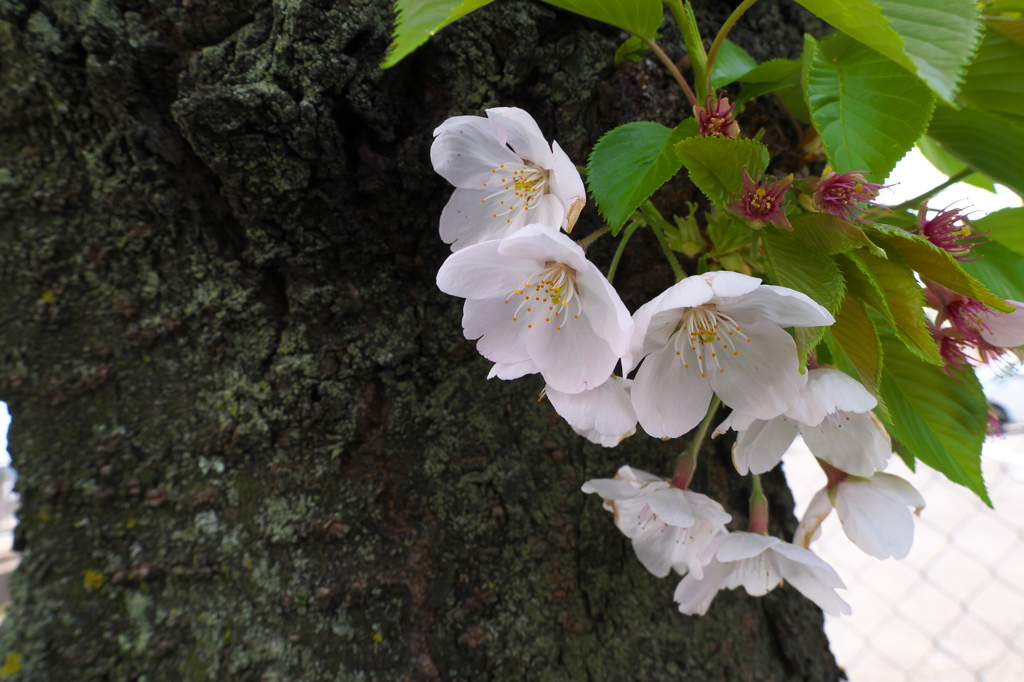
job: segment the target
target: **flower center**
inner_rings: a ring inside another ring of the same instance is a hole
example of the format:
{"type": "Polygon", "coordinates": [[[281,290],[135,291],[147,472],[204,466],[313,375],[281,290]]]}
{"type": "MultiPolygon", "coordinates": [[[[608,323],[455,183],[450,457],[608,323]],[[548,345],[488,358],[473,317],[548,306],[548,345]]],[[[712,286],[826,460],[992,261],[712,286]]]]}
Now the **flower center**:
{"type": "Polygon", "coordinates": [[[705,305],[686,309],[674,335],[674,347],[684,364],[684,369],[690,369],[690,365],[683,353],[686,343],[697,356],[697,368],[703,377],[713,369],[717,369],[720,375],[726,371],[722,364],[722,358],[738,356],[740,343],[751,343],[751,339],[742,333],[740,325],[730,317],[720,311],[713,305],[705,305]]]}
{"type": "Polygon", "coordinates": [[[543,269],[530,276],[521,288],[514,290],[503,303],[507,305],[520,298],[519,304],[512,316],[513,322],[525,322],[528,328],[532,328],[535,323],[554,323],[558,332],[570,320],[577,320],[583,312],[582,302],[575,286],[575,270],[563,264],[549,261],[543,269]],[[570,312],[570,302],[574,302],[575,313],[570,312]]]}
{"type": "Polygon", "coordinates": [[[505,217],[507,223],[511,223],[516,210],[528,211],[538,198],[549,192],[548,171],[527,161],[521,164],[503,164],[492,170],[493,180],[482,185],[485,187],[494,189],[493,193],[481,200],[481,204],[491,204],[493,218],[505,217]]]}

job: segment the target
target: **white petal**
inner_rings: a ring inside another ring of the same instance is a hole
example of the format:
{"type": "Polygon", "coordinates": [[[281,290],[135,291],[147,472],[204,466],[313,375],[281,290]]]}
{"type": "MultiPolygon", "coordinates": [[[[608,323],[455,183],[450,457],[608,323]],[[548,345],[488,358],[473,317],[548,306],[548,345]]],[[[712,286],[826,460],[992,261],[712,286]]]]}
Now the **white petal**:
{"type": "Polygon", "coordinates": [[[804,294],[784,287],[768,285],[762,285],[754,291],[726,304],[720,304],[718,308],[742,324],[751,324],[760,320],[764,320],[781,327],[796,326],[807,327],[828,326],[834,323],[834,318],[827,310],[804,294]]]}
{"type": "Polygon", "coordinates": [[[809,544],[821,536],[821,525],[824,520],[831,512],[833,508],[826,488],[822,488],[814,495],[808,506],[793,538],[793,544],[804,549],[809,549],[809,544]]]}
{"type": "Polygon", "coordinates": [[[918,511],[926,506],[925,499],[909,482],[895,475],[884,473],[877,473],[869,479],[874,490],[906,505],[918,511]]]}
{"type": "Polygon", "coordinates": [[[674,601],[678,603],[680,612],[691,615],[705,615],[711,603],[719,590],[725,582],[732,570],[732,565],[713,560],[704,567],[704,579],[699,579],[691,573],[683,578],[678,585],[673,595],[674,601]]]}
{"type": "Polygon", "coordinates": [[[515,196],[512,191],[494,196],[487,188],[482,190],[457,188],[442,212],[440,220],[440,235],[443,241],[452,245],[452,251],[456,251],[471,245],[491,240],[498,240],[513,232],[525,224],[525,214],[521,211],[506,215],[507,195],[515,196]]]}
{"type": "Polygon", "coordinates": [[[525,361],[514,363],[495,363],[488,374],[487,379],[495,378],[496,377],[503,380],[514,380],[530,374],[538,373],[539,371],[535,364],[530,359],[525,361]]]}
{"type": "Polygon", "coordinates": [[[554,166],[551,149],[536,122],[528,113],[521,109],[512,107],[489,108],[486,112],[489,119],[503,127],[507,134],[507,142],[519,156],[546,169],[550,169],[554,166]]]}
{"type": "Polygon", "coordinates": [[[621,480],[632,481],[642,484],[661,483],[669,484],[660,477],[645,471],[624,464],[616,473],[616,478],[621,480]]]}
{"type": "Polygon", "coordinates": [[[877,399],[866,390],[861,383],[843,372],[830,368],[821,368],[808,371],[806,384],[800,391],[797,399],[786,412],[787,416],[798,421],[805,426],[816,426],[828,415],[840,411],[859,413],[867,412],[877,406],[877,399]]]}
{"type": "Polygon", "coordinates": [[[641,495],[647,495],[643,487],[629,481],[624,481],[616,479],[591,479],[583,484],[582,491],[588,494],[596,493],[600,495],[602,499],[619,501],[633,499],[641,495]]]}
{"type": "Polygon", "coordinates": [[[505,304],[503,299],[478,300],[474,299],[467,299],[464,308],[463,323],[464,333],[467,339],[478,339],[477,349],[484,357],[493,362],[505,364],[516,364],[530,361],[527,345],[526,322],[521,318],[513,322],[514,307],[511,303],[505,304]]]}
{"type": "Polygon", "coordinates": [[[771,551],[788,559],[806,566],[816,577],[820,581],[831,587],[846,589],[845,584],[835,569],[824,560],[813,552],[790,543],[780,541],[771,551]]]}
{"type": "Polygon", "coordinates": [[[818,573],[809,569],[800,563],[793,561],[784,556],[776,556],[775,561],[781,575],[784,580],[821,608],[826,613],[833,616],[848,615],[852,613],[851,607],[837,594],[833,588],[820,581],[818,573]]]}
{"type": "Polygon", "coordinates": [[[545,392],[558,414],[568,422],[572,428],[586,432],[595,431],[597,435],[620,437],[635,430],[637,420],[628,391],[633,381],[613,376],[596,388],[574,394],[563,393],[548,386],[545,392]]]}
{"type": "MultiPolygon", "coordinates": [[[[686,308],[699,306],[709,302],[715,297],[715,291],[709,282],[719,276],[723,272],[712,272],[699,276],[689,277],[668,288],[657,312],[663,311],[675,308],[686,308]]],[[[727,278],[723,281],[730,281],[731,278],[727,278]]]]}
{"type": "Polygon", "coordinates": [[[546,194],[534,200],[528,208],[524,206],[523,210],[515,212],[517,216],[521,217],[524,222],[528,220],[530,224],[538,223],[559,229],[564,222],[565,210],[558,198],[550,194],[546,194]]]}
{"type": "Polygon", "coordinates": [[[735,532],[721,538],[714,557],[721,561],[737,561],[755,557],[782,542],[779,538],[746,532],[735,532]]]}
{"type": "Polygon", "coordinates": [[[723,434],[731,429],[738,432],[748,429],[757,419],[757,418],[733,409],[728,416],[716,427],[712,434],[713,438],[723,434]]]}
{"type": "Polygon", "coordinates": [[[615,447],[625,439],[635,434],[636,430],[635,427],[624,433],[613,435],[603,435],[595,429],[585,430],[572,427],[574,432],[592,442],[607,448],[611,448],[615,447]]]}
{"type": "MultiPolygon", "coordinates": [[[[742,331],[750,339],[749,343],[742,340],[732,349],[721,350],[717,358],[704,358],[709,365],[708,377],[712,387],[726,405],[760,419],[770,419],[781,414],[795,401],[806,378],[799,373],[795,342],[791,336],[777,326],[768,322],[757,322],[742,326],[742,331]]],[[[709,345],[704,352],[711,350],[709,345]]]]}
{"type": "Polygon", "coordinates": [[[716,526],[723,526],[732,519],[731,515],[726,512],[720,503],[703,494],[688,490],[683,491],[691,510],[698,521],[705,520],[716,526]]]}
{"type": "Polygon", "coordinates": [[[549,176],[550,190],[561,201],[566,217],[561,227],[570,232],[579,214],[586,202],[586,191],[578,170],[574,164],[556,142],[552,142],[554,167],[549,176]]]}
{"type": "Polygon", "coordinates": [[[649,355],[638,370],[632,390],[632,399],[640,424],[649,435],[658,438],[674,438],[682,435],[700,423],[707,411],[712,395],[711,387],[706,378],[702,378],[689,345],[683,345],[683,356],[677,356],[672,343],[649,355]]]}
{"type": "Polygon", "coordinates": [[[776,563],[774,552],[766,551],[753,557],[733,562],[733,571],[724,585],[731,589],[742,585],[750,596],[762,596],[776,587],[781,581],[781,574],[776,563]]]}
{"type": "Polygon", "coordinates": [[[527,333],[527,347],[530,357],[536,364],[548,384],[556,390],[568,393],[578,393],[601,385],[611,376],[618,359],[606,341],[595,332],[588,317],[588,312],[585,307],[578,318],[549,318],[535,317],[532,322],[533,328],[527,333]]]}
{"type": "Polygon", "coordinates": [[[691,509],[683,490],[674,487],[670,487],[655,492],[648,496],[648,503],[653,511],[666,523],[672,526],[680,528],[687,528],[693,525],[696,519],[691,509]]]}
{"type": "Polygon", "coordinates": [[[987,310],[979,316],[982,323],[981,335],[984,340],[993,345],[1002,348],[1013,348],[1024,345],[1024,304],[1008,300],[1006,302],[1017,307],[1014,312],[1005,314],[987,310]]]}
{"type": "MultiPolygon", "coordinates": [[[[682,310],[674,309],[656,313],[650,316],[646,314],[652,309],[645,310],[646,304],[633,315],[634,330],[630,337],[627,349],[622,358],[623,371],[627,374],[639,364],[641,360],[651,353],[664,348],[676,330],[682,318],[682,310]],[[642,325],[644,330],[642,334],[638,325],[642,325]]],[[[657,303],[656,299],[651,303],[657,303]]]]}
{"type": "Polygon", "coordinates": [[[644,533],[632,538],[632,545],[637,557],[648,571],[659,578],[667,576],[671,569],[673,550],[680,530],[667,525],[659,519],[649,523],[644,533]]]}
{"type": "Polygon", "coordinates": [[[470,246],[450,255],[441,266],[437,275],[437,285],[444,293],[469,299],[488,299],[500,296],[507,296],[523,285],[529,276],[541,269],[544,263],[505,256],[499,252],[500,241],[490,241],[470,246]]]}
{"type": "Polygon", "coordinates": [[[868,412],[860,414],[852,414],[829,416],[816,426],[802,428],[801,433],[806,444],[815,456],[828,462],[847,473],[863,477],[871,477],[875,471],[884,469],[891,454],[891,446],[888,435],[873,413],[868,412]]]}
{"type": "Polygon", "coordinates": [[[733,462],[740,475],[746,475],[748,471],[759,474],[769,471],[779,463],[799,432],[797,423],[782,416],[767,420],[756,420],[745,430],[738,433],[737,440],[733,448],[733,462]]]}
{"type": "Polygon", "coordinates": [[[633,331],[633,321],[617,292],[597,268],[578,271],[576,277],[577,290],[586,313],[598,335],[607,341],[616,357],[620,357],[626,350],[627,343],[633,331]]]}
{"type": "Polygon", "coordinates": [[[901,559],[907,556],[913,543],[914,526],[913,515],[904,503],[893,499],[878,490],[869,482],[841,482],[836,491],[835,506],[845,533],[862,551],[879,559],[893,558],[901,559]]]}
{"type": "Polygon", "coordinates": [[[565,264],[578,271],[595,267],[586,260],[584,250],[566,235],[560,232],[556,228],[538,223],[531,223],[499,242],[499,252],[506,257],[536,261],[544,263],[550,261],[565,264]]]}
{"type": "Polygon", "coordinates": [[[448,119],[434,131],[435,139],[431,147],[431,160],[435,171],[456,187],[471,189],[485,189],[485,183],[497,189],[496,174],[492,170],[500,169],[501,164],[521,164],[521,159],[504,145],[487,119],[475,116],[461,116],[448,119]]]}
{"type": "Polygon", "coordinates": [[[761,280],[750,276],[735,272],[723,270],[710,272],[700,276],[712,289],[714,293],[714,301],[723,303],[748,294],[756,290],[761,284],[761,280]]]}
{"type": "Polygon", "coordinates": [[[707,520],[700,520],[685,531],[684,559],[680,560],[674,556],[673,568],[682,575],[688,569],[698,580],[703,578],[704,558],[702,558],[715,537],[723,530],[722,526],[713,523],[707,520]]]}

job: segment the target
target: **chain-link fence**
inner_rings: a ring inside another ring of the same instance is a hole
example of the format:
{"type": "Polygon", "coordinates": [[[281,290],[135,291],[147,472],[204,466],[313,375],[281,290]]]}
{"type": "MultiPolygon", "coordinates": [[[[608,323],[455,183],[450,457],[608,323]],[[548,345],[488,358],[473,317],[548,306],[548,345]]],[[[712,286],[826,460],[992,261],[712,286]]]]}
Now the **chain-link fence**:
{"type": "MultiPolygon", "coordinates": [[[[880,561],[863,553],[845,536],[835,513],[823,525],[821,538],[810,546],[839,572],[849,589],[841,594],[853,607],[852,617],[826,618],[826,630],[839,665],[845,668],[851,682],[955,682],[974,680],[989,682],[1024,682],[1024,433],[1012,433],[985,443],[983,472],[995,509],[990,509],[971,492],[922,465],[913,473],[894,455],[887,471],[906,478],[923,494],[928,504],[917,520],[913,547],[907,559],[880,561]]],[[[826,479],[799,438],[786,460],[786,473],[796,500],[798,518],[826,479]]]]}

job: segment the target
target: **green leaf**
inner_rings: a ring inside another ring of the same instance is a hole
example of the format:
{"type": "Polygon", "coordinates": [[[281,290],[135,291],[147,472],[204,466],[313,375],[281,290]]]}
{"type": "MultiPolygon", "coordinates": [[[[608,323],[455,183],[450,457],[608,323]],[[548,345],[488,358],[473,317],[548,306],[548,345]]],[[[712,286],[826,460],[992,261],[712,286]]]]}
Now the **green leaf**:
{"type": "MultiPolygon", "coordinates": [[[[807,246],[807,245],[785,231],[767,227],[761,230],[761,236],[772,272],[779,284],[805,294],[824,307],[831,313],[836,311],[843,297],[844,282],[838,266],[830,256],[807,246]]],[[[799,328],[794,329],[801,370],[805,367],[807,355],[819,342],[827,327],[799,328]]]]}
{"type": "Polygon", "coordinates": [[[903,450],[900,455],[913,457],[945,475],[952,481],[970,489],[991,506],[981,473],[980,458],[982,444],[987,431],[987,404],[979,382],[973,371],[952,371],[952,376],[943,368],[925,364],[909,352],[884,322],[878,322],[885,363],[882,373],[881,391],[892,418],[882,421],[903,450]]]}
{"type": "Polygon", "coordinates": [[[988,291],[983,284],[966,272],[957,261],[946,251],[934,245],[926,239],[897,228],[893,228],[881,225],[875,225],[867,228],[890,249],[895,249],[907,265],[922,276],[958,293],[980,301],[994,309],[1003,312],[1012,312],[1013,306],[1006,304],[1004,300],[988,291]]]}
{"type": "Polygon", "coordinates": [[[998,115],[1019,127],[1024,127],[1024,46],[999,32],[990,30],[986,34],[977,55],[969,67],[961,91],[962,97],[978,108],[998,115]]]}
{"type": "Polygon", "coordinates": [[[743,76],[740,80],[749,84],[742,89],[735,99],[735,104],[739,105],[761,95],[776,92],[797,119],[810,123],[810,116],[803,98],[803,91],[801,87],[801,62],[787,59],[775,59],[764,63],[743,76]]]}
{"type": "Polygon", "coordinates": [[[994,212],[974,222],[975,233],[987,233],[988,238],[999,243],[1024,257],[1024,208],[1005,208],[994,212]]]}
{"type": "Polygon", "coordinates": [[[632,36],[620,45],[616,51],[614,57],[614,65],[618,68],[624,61],[641,62],[641,55],[649,48],[636,36],[632,36]]]}
{"type": "Polygon", "coordinates": [[[921,136],[928,124],[934,100],[927,88],[916,78],[885,56],[841,34],[833,34],[819,43],[807,76],[807,95],[813,121],[823,141],[829,161],[836,172],[869,171],[874,182],[882,182],[899,161],[921,136]]]}
{"type": "Polygon", "coordinates": [[[757,63],[745,50],[726,38],[720,46],[716,57],[711,81],[713,88],[717,89],[729,84],[740,80],[743,76],[757,67],[757,63]]]}
{"type": "Polygon", "coordinates": [[[882,364],[882,346],[876,329],[864,307],[848,292],[843,298],[835,321],[824,338],[834,356],[839,349],[861,382],[871,394],[879,398],[882,364]]]}
{"type": "Polygon", "coordinates": [[[488,4],[494,0],[397,0],[395,4],[397,12],[394,35],[385,60],[380,68],[386,69],[395,65],[439,30],[465,15],[488,4]]]}
{"type": "Polygon", "coordinates": [[[885,251],[871,241],[862,229],[850,222],[826,213],[804,213],[790,217],[794,237],[815,249],[829,255],[834,255],[862,247],[866,248],[878,257],[886,258],[885,251]]]}
{"type": "Polygon", "coordinates": [[[801,65],[800,61],[778,58],[763,63],[743,74],[737,80],[748,83],[767,83],[784,81],[796,75],[797,79],[793,83],[798,83],[798,73],[801,65]]]}
{"type": "Polygon", "coordinates": [[[962,263],[963,269],[976,278],[997,295],[1010,300],[1024,302],[1024,258],[997,241],[974,247],[974,255],[981,256],[977,261],[962,263]]]}
{"type": "MultiPolygon", "coordinates": [[[[941,145],[926,135],[916,142],[918,148],[929,162],[938,170],[949,177],[951,177],[964,170],[966,166],[955,159],[944,150],[941,145]]],[[[979,173],[974,173],[961,181],[994,193],[996,191],[993,182],[979,173]]]]}
{"type": "Polygon", "coordinates": [[[715,256],[722,255],[739,250],[749,245],[751,241],[751,227],[733,218],[731,214],[715,209],[713,214],[705,214],[707,221],[707,228],[706,232],[714,247],[715,256]]]}
{"type": "Polygon", "coordinates": [[[694,75],[694,85],[698,102],[704,102],[708,94],[707,89],[706,76],[707,56],[690,2],[686,0],[684,10],[681,14],[671,5],[673,13],[687,49],[694,75]]]}
{"type": "Polygon", "coordinates": [[[927,320],[922,309],[925,303],[923,292],[912,271],[903,262],[898,253],[889,251],[887,261],[864,251],[844,253],[839,262],[849,292],[856,298],[885,316],[889,323],[895,327],[897,336],[913,353],[926,362],[940,366],[944,364],[935,341],[927,326],[927,320]]]}
{"type": "Polygon", "coordinates": [[[995,182],[1004,185],[1020,196],[1024,196],[1024,156],[1020,152],[1024,147],[1024,132],[994,115],[970,106],[957,110],[944,106],[937,106],[928,129],[928,135],[943,146],[948,153],[967,166],[980,172],[995,182]]]}
{"type": "Polygon", "coordinates": [[[758,173],[767,170],[769,155],[766,146],[752,139],[734,139],[712,136],[698,136],[684,140],[675,146],[676,153],[688,170],[691,181],[713,202],[725,209],[730,195],[742,186],[742,169],[745,165],[748,173],[752,178],[758,173]]]}
{"type": "Polygon", "coordinates": [[[544,0],[544,2],[593,19],[604,22],[648,39],[653,39],[663,19],[662,3],[658,0],[544,0]]]}
{"type": "Polygon", "coordinates": [[[827,22],[921,78],[935,93],[948,102],[954,102],[958,82],[977,45],[981,27],[979,12],[971,0],[835,0],[796,0],[802,5],[827,22]]]}
{"type": "Polygon", "coordinates": [[[617,127],[604,135],[595,146],[588,161],[588,184],[600,211],[615,235],[640,204],[677,173],[682,164],[674,150],[675,145],[686,138],[696,134],[697,124],[693,118],[682,121],[674,130],[654,122],[634,122],[617,127]]]}

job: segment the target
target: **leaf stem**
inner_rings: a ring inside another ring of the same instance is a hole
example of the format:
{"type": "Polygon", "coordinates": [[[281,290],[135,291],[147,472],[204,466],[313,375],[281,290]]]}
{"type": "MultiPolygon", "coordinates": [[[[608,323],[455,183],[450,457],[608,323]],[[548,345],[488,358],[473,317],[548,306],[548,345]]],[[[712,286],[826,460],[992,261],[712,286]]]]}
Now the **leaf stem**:
{"type": "Polygon", "coordinates": [[[596,230],[584,238],[576,242],[581,248],[586,249],[591,244],[599,238],[610,231],[610,226],[604,224],[604,226],[596,230]]]}
{"type": "Polygon", "coordinates": [[[959,182],[975,172],[972,168],[965,168],[965,169],[948,178],[946,181],[922,194],[891,208],[892,211],[896,211],[908,209],[917,209],[921,203],[927,200],[949,187],[959,182]]]}
{"type": "Polygon", "coordinates": [[[648,218],[647,223],[654,233],[673,271],[677,282],[687,277],[677,258],[668,243],[660,224],[664,219],[650,201],[646,200],[641,204],[640,209],[648,218]]]}
{"type": "Polygon", "coordinates": [[[707,60],[707,55],[704,49],[703,43],[692,16],[692,8],[684,6],[682,0],[664,0],[674,17],[687,48],[690,65],[693,71],[695,88],[698,101],[704,102],[707,96],[705,71],[707,60]]]}
{"type": "Polygon", "coordinates": [[[719,49],[726,36],[733,26],[742,15],[756,0],[744,0],[732,13],[723,25],[716,36],[708,53],[706,69],[709,93],[711,90],[711,79],[715,60],[719,49]]]}
{"type": "Polygon", "coordinates": [[[634,220],[627,225],[612,260],[608,273],[607,279],[610,284],[612,282],[625,247],[627,242],[633,234],[644,223],[638,220],[634,220]]]}
{"type": "Polygon", "coordinates": [[[638,36],[658,57],[666,67],[672,74],[684,91],[691,104],[695,106],[697,102],[695,95],[675,65],[665,52],[653,41],[642,36],[638,36]]]}
{"type": "Polygon", "coordinates": [[[756,261],[759,255],[759,237],[760,231],[752,228],[751,231],[752,233],[750,249],[750,258],[752,261],[756,261]]]}

